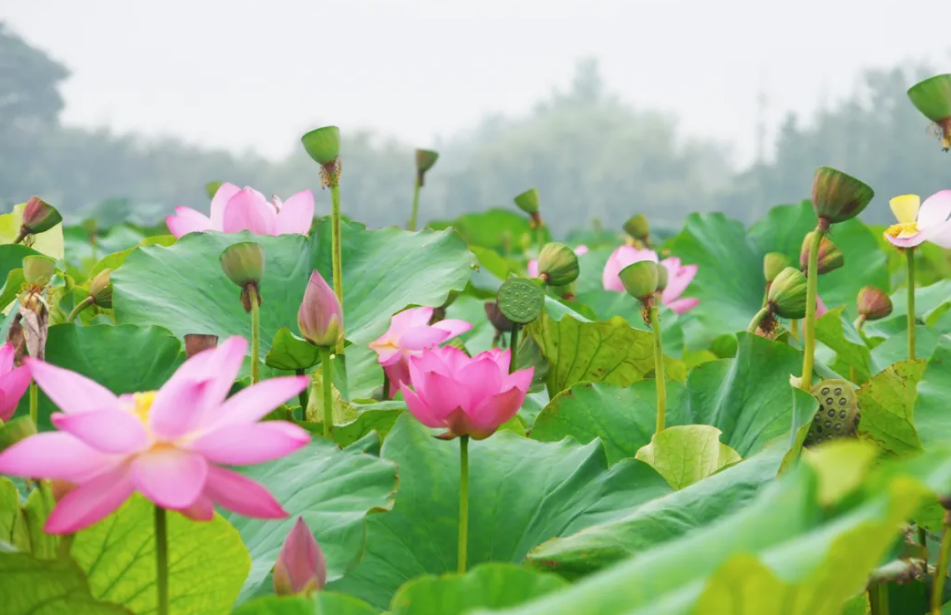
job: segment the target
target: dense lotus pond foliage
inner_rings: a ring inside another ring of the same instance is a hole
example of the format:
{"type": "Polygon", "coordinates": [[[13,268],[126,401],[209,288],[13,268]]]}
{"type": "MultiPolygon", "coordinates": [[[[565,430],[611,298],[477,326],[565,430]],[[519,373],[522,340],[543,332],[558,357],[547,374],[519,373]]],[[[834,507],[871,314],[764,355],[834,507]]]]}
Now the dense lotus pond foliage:
{"type": "MultiPolygon", "coordinates": [[[[324,127],[301,138],[332,201],[326,216],[308,190],[282,200],[228,183],[208,185],[209,204],[176,208],[160,226],[65,224],[55,206],[35,196],[0,217],[0,612],[11,615],[216,615],[429,615],[902,614],[951,613],[947,566],[951,542],[951,392],[951,189],[931,196],[879,195],[858,179],[827,166],[802,179],[807,201],[776,206],[750,227],[720,214],[690,215],[675,236],[655,237],[647,217],[637,213],[614,230],[577,230],[557,241],[547,232],[543,195],[531,188],[505,205],[425,225],[425,175],[438,163],[436,152],[418,150],[415,190],[407,196],[407,228],[370,229],[346,217],[346,183],[337,127],[324,127]],[[895,225],[871,227],[859,215],[868,208],[891,207],[895,225]]],[[[908,96],[951,145],[951,75],[915,85],[908,96]]]]}

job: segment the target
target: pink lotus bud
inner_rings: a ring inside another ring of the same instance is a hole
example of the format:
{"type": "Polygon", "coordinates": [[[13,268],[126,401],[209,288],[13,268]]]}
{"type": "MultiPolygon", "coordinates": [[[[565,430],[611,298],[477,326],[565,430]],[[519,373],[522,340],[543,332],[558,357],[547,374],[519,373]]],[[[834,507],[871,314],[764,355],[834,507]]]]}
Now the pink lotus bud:
{"type": "Polygon", "coordinates": [[[342,308],[333,290],[326,282],[319,272],[315,270],[308,283],[303,300],[298,313],[298,323],[300,331],[303,337],[312,344],[319,347],[329,347],[334,346],[343,339],[344,333],[342,308]]]}
{"type": "Polygon", "coordinates": [[[274,567],[273,582],[275,593],[280,596],[301,594],[308,595],[322,589],[326,583],[327,571],[326,558],[304,520],[299,516],[284,542],[274,567]]]}
{"type": "Polygon", "coordinates": [[[39,198],[34,196],[29,199],[24,208],[22,223],[22,227],[30,234],[36,234],[44,232],[54,227],[62,221],[62,217],[56,208],[39,198]]]}

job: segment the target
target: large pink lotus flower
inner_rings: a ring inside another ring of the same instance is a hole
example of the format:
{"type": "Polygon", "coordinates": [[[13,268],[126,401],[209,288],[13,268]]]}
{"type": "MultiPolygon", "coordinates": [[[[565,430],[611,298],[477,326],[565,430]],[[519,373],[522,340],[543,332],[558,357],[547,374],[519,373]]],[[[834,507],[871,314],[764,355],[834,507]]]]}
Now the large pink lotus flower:
{"type": "MultiPolygon", "coordinates": [[[[537,258],[536,260],[530,260],[527,267],[528,273],[530,277],[535,278],[539,277],[538,264],[537,258]]],[[[587,254],[589,250],[587,246],[582,244],[574,249],[574,253],[579,257],[587,254]]]]}
{"type": "Polygon", "coordinates": [[[314,198],[310,189],[298,192],[283,202],[275,196],[273,204],[261,193],[249,187],[241,188],[229,183],[222,183],[211,202],[210,217],[188,207],[180,206],[176,208],[176,215],[166,217],[166,223],[171,233],[179,238],[188,233],[211,230],[232,233],[248,230],[258,235],[308,234],[314,217],[314,198]]]}
{"type": "MultiPolygon", "coordinates": [[[[661,301],[669,309],[679,314],[683,314],[699,304],[699,299],[693,298],[680,298],[698,271],[698,265],[682,265],[680,259],[676,257],[671,257],[659,262],[668,270],[668,280],[666,288],[661,294],[661,301]]],[[[618,292],[626,292],[619,276],[621,270],[634,263],[644,260],[648,260],[658,263],[658,257],[655,251],[647,249],[642,250],[626,245],[622,245],[613,252],[607,262],[603,271],[603,287],[607,290],[618,292]]]]}
{"type": "Polygon", "coordinates": [[[408,359],[414,356],[420,356],[424,350],[438,345],[471,329],[473,325],[463,320],[445,319],[430,325],[433,312],[433,307],[419,307],[405,310],[393,316],[388,330],[378,339],[370,343],[369,347],[377,353],[379,362],[384,368],[390,383],[390,396],[393,397],[410,379],[408,359]]]}
{"type": "Polygon", "coordinates": [[[512,418],[521,406],[530,387],[534,368],[523,369],[509,375],[510,351],[495,349],[483,352],[471,358],[459,349],[450,346],[427,350],[421,356],[409,358],[409,369],[412,388],[404,388],[403,392],[408,409],[416,419],[428,427],[435,428],[446,427],[452,436],[468,435],[475,439],[483,439],[491,435],[503,424],[512,418]]]}
{"type": "Polygon", "coordinates": [[[951,190],[943,190],[931,196],[922,204],[918,195],[903,195],[891,199],[890,206],[899,223],[887,228],[883,235],[887,241],[900,248],[912,248],[928,240],[944,248],[951,248],[951,190]]]}
{"type": "Polygon", "coordinates": [[[57,505],[46,521],[45,531],[54,534],[73,533],[106,517],[137,491],[157,505],[197,520],[211,520],[215,504],[246,516],[269,519],[286,517],[285,511],[263,486],[221,465],[251,465],[282,457],[309,443],[309,434],[297,425],[282,421],[257,422],[277,406],[300,393],[309,384],[307,376],[271,378],[226,398],[246,354],[247,341],[234,336],[215,349],[205,350],[188,359],[159,391],[116,396],[101,385],[78,374],[38,360],[26,360],[34,379],[61,411],[52,415],[52,422],[60,431],[35,434],[0,453],[0,472],[23,477],[66,480],[76,485],[57,505]]]}
{"type": "Polygon", "coordinates": [[[15,348],[12,344],[7,343],[0,347],[0,421],[7,422],[12,417],[21,398],[29,386],[31,378],[29,368],[25,365],[14,369],[15,348]]]}

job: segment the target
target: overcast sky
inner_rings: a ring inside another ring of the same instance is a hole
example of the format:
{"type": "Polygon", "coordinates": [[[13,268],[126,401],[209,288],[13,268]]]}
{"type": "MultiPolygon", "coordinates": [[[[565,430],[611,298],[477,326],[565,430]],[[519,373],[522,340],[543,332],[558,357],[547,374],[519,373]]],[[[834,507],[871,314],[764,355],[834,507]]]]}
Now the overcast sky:
{"type": "Polygon", "coordinates": [[[73,73],[65,86],[67,122],[156,135],[177,135],[194,144],[253,150],[270,157],[288,153],[304,130],[331,122],[346,129],[371,128],[419,146],[473,126],[484,113],[523,113],[553,88],[568,85],[576,58],[596,55],[610,89],[629,102],[677,113],[686,132],[736,141],[740,161],[748,160],[754,150],[757,89],[762,85],[769,94],[767,117],[777,123],[788,109],[807,112],[850,91],[860,68],[919,59],[951,71],[950,40],[945,27],[948,0],[521,0],[0,0],[0,17],[31,43],[65,63],[73,73]]]}

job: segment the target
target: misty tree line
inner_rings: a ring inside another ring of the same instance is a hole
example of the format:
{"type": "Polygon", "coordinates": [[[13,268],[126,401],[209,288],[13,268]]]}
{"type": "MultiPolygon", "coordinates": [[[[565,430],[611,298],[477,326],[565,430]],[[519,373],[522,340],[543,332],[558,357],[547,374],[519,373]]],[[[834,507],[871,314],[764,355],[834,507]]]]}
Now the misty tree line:
{"type": "MultiPolygon", "coordinates": [[[[739,172],[729,164],[728,145],[679,133],[674,116],[632,107],[607,93],[595,60],[579,61],[573,81],[565,91],[553,92],[524,117],[488,117],[473,131],[436,144],[442,159],[428,175],[421,208],[423,219],[451,218],[464,212],[511,204],[511,197],[533,185],[540,189],[545,217],[557,233],[598,219],[603,227],[618,227],[631,213],[646,212],[657,225],[678,225],[690,211],[720,211],[752,221],[772,205],[807,198],[812,172],[817,165],[831,165],[858,176],[876,189],[878,205],[901,192],[928,194],[951,185],[951,159],[926,132],[927,124],[907,100],[906,88],[931,72],[927,66],[904,66],[866,72],[859,88],[847,99],[805,120],[792,114],[781,124],[773,159],[739,172]]],[[[320,192],[316,167],[301,149],[278,161],[197,148],[172,140],[149,140],[66,126],[58,120],[64,104],[59,88],[69,71],[0,24],[0,205],[10,205],[37,193],[75,217],[94,213],[106,223],[128,218],[145,223],[156,223],[176,204],[203,207],[205,182],[219,180],[252,185],[269,194],[288,195],[308,187],[320,192]]],[[[403,224],[408,216],[413,176],[413,144],[381,140],[375,134],[344,128],[342,191],[347,214],[376,226],[403,224]]],[[[872,206],[869,220],[886,221],[886,208],[872,206]]],[[[322,196],[318,207],[328,208],[329,198],[322,196]]]]}

